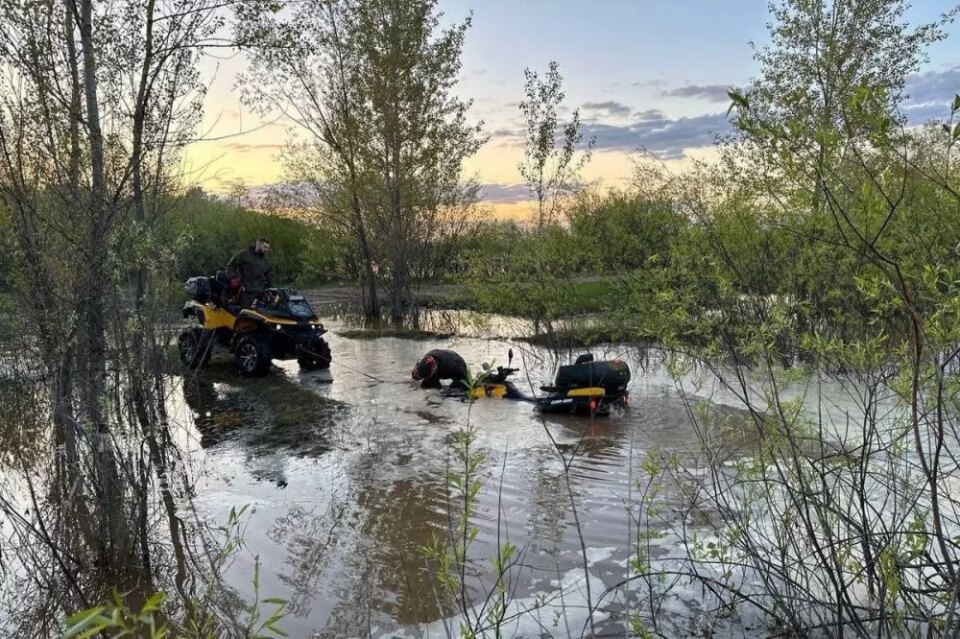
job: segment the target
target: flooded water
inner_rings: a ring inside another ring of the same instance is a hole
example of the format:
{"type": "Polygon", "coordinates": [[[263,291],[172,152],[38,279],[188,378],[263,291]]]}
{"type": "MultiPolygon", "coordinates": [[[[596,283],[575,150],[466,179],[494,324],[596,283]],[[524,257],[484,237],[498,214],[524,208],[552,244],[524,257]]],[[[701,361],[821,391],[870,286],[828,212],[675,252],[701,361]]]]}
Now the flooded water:
{"type": "MultiPolygon", "coordinates": [[[[485,362],[503,366],[512,347],[518,387],[534,394],[582,350],[554,352],[507,339],[530,329],[522,321],[460,312],[427,314],[421,329],[457,337],[418,339],[358,335],[350,323],[334,319],[328,339],[335,359],[331,371],[302,373],[294,362],[277,363],[265,379],[239,378],[229,357],[220,355],[201,373],[175,379],[169,403],[174,440],[191,486],[178,508],[212,524],[223,522],[232,509],[246,506],[242,545],[224,573],[228,584],[246,599],[252,598],[255,566],[259,564],[260,596],[288,599],[291,609],[280,625],[293,637],[460,637],[462,625],[483,627],[501,585],[505,609],[500,637],[625,636],[632,616],[640,613],[649,629],[653,610],[662,636],[751,636],[762,623],[744,608],[734,615],[716,615],[716,600],[689,576],[691,539],[713,540],[725,524],[717,511],[689,507],[688,485],[663,478],[662,468],[673,464],[681,477],[698,478],[707,473],[704,446],[731,459],[750,459],[758,445],[741,401],[712,377],[688,374],[679,388],[662,361],[618,344],[589,349],[597,359],[623,358],[632,368],[629,408],[603,418],[541,415],[528,403],[486,398],[473,403],[420,387],[409,378],[412,365],[430,348],[455,348],[475,372],[485,362]],[[463,597],[454,597],[441,586],[436,562],[425,559],[424,549],[437,539],[448,539],[460,505],[451,499],[451,475],[458,476],[454,434],[470,426],[475,435],[471,452],[484,454],[477,471],[481,484],[470,520],[478,532],[469,547],[463,597]],[[705,405],[723,427],[709,432],[693,413],[705,405]],[[509,546],[515,548],[501,582],[492,562],[509,546]],[[636,578],[636,562],[650,566],[656,583],[636,578]]],[[[805,401],[805,411],[833,414],[825,422],[849,425],[858,408],[855,388],[816,389],[814,380],[798,380],[783,397],[830,397],[830,403],[805,401]]],[[[849,432],[836,432],[829,438],[848,441],[849,432]]]]}
{"type": "MultiPolygon", "coordinates": [[[[471,423],[477,436],[473,449],[486,455],[479,471],[482,483],[472,522],[480,530],[469,551],[473,573],[467,581],[469,598],[478,607],[495,588],[496,575],[490,563],[507,541],[518,549],[517,563],[509,572],[507,636],[580,636],[588,632],[590,615],[599,630],[622,632],[637,589],[617,586],[630,576],[629,561],[635,552],[638,491],[646,482],[643,467],[649,451],[670,451],[685,463],[696,464],[701,442],[691,428],[687,406],[662,368],[642,365],[633,352],[616,346],[591,350],[598,359],[620,357],[631,363],[630,408],[606,418],[539,415],[530,404],[492,399],[470,403],[419,388],[408,375],[413,363],[431,348],[454,348],[475,371],[483,361],[504,365],[512,346],[525,391],[551,380],[558,359],[546,351],[479,337],[432,340],[342,338],[334,332],[328,337],[335,359],[330,373],[301,373],[294,362],[278,365],[265,380],[241,380],[234,375],[230,359],[215,360],[208,372],[182,382],[184,401],[174,401],[182,446],[189,450],[193,474],[197,479],[195,505],[212,520],[224,519],[231,507],[251,505],[243,550],[227,576],[239,592],[249,592],[255,557],[261,562],[261,592],[291,600],[293,610],[282,625],[293,636],[458,636],[463,613],[440,590],[423,550],[435,536],[447,535],[449,516],[447,473],[452,469],[452,434],[471,423]]],[[[709,533],[708,521],[693,521],[668,508],[677,497],[667,492],[657,497],[668,509],[655,524],[664,534],[653,542],[651,557],[664,562],[682,557],[681,528],[698,525],[709,533]]],[[[702,593],[678,586],[664,613],[678,631],[694,623],[702,593]]],[[[726,446],[750,448],[750,440],[726,437],[726,446]]]]}

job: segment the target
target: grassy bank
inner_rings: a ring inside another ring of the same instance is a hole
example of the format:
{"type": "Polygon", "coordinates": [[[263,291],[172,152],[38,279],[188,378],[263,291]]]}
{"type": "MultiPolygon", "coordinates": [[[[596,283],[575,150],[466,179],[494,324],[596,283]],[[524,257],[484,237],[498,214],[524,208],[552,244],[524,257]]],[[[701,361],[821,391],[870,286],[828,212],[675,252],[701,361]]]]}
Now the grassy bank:
{"type": "MultiPolygon", "coordinates": [[[[509,314],[528,319],[536,319],[532,308],[506,309],[496,303],[496,294],[490,290],[481,290],[487,287],[503,286],[503,284],[468,283],[466,284],[429,284],[422,287],[417,299],[421,308],[436,309],[469,310],[484,312],[509,314]]],[[[568,282],[557,293],[553,309],[558,317],[568,317],[599,312],[616,307],[616,301],[621,289],[620,279],[612,278],[594,278],[568,282]]]]}

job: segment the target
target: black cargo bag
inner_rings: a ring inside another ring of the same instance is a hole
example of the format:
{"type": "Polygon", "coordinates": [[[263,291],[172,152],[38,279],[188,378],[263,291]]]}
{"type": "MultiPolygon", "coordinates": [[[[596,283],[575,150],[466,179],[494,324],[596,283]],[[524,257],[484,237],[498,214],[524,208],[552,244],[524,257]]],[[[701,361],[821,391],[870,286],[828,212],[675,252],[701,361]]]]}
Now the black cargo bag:
{"type": "Polygon", "coordinates": [[[199,276],[188,279],[184,286],[185,290],[190,297],[194,300],[201,303],[205,303],[210,300],[211,294],[210,278],[205,276],[199,276]]]}
{"type": "Polygon", "coordinates": [[[624,393],[631,378],[629,366],[623,360],[613,360],[611,361],[590,361],[578,364],[561,366],[558,371],[554,385],[561,391],[567,391],[574,388],[603,387],[607,395],[624,393]]]}

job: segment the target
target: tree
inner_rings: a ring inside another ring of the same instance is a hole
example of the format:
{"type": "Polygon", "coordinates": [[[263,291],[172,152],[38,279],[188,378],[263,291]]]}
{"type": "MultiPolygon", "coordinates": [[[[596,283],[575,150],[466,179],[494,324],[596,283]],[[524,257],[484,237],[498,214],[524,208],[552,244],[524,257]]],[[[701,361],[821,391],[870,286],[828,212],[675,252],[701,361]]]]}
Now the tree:
{"type": "Polygon", "coordinates": [[[580,188],[580,171],[589,160],[595,139],[589,140],[586,151],[578,158],[574,156],[582,140],[581,123],[578,109],[574,110],[569,122],[561,123],[560,116],[565,96],[557,62],[551,60],[546,76],[542,80],[534,70],[525,69],[525,97],[519,106],[526,119],[525,157],[519,166],[521,175],[527,183],[535,202],[537,228],[541,229],[557,221],[560,207],[564,197],[574,193],[580,188]]]}
{"type": "MultiPolygon", "coordinates": [[[[758,437],[757,453],[733,480],[714,480],[711,498],[739,535],[732,553],[763,575],[763,605],[770,602],[785,633],[801,636],[826,629],[829,636],[896,636],[928,632],[957,637],[958,553],[952,534],[960,504],[944,487],[957,465],[949,443],[957,427],[953,396],[959,325],[950,307],[956,301],[957,227],[950,223],[960,210],[955,159],[957,99],[946,127],[920,131],[907,128],[899,108],[907,74],[915,71],[955,8],[936,23],[910,31],[902,22],[904,2],[784,2],[774,8],[771,45],[757,56],[764,68],[753,88],[733,94],[739,143],[725,148],[727,162],[689,202],[702,211],[704,247],[687,262],[689,294],[660,294],[662,334],[682,351],[694,336],[706,346],[694,350],[749,412],[758,437]],[[783,390],[796,378],[837,383],[859,406],[832,418],[814,408],[823,405],[819,390],[796,401],[783,390]],[[733,512],[754,501],[764,523],[733,512]],[[794,361],[801,370],[783,370],[794,361]]],[[[720,456],[712,462],[716,479],[730,459],[720,456]]]]}
{"type": "Polygon", "coordinates": [[[491,287],[483,264],[478,265],[480,278],[478,296],[492,311],[504,309],[532,318],[537,334],[543,328],[549,335],[575,293],[572,278],[578,274],[583,255],[577,242],[570,241],[570,235],[556,225],[562,206],[580,191],[580,171],[589,159],[593,141],[588,142],[586,151],[577,158],[578,147],[582,140],[579,112],[575,109],[568,123],[561,123],[564,95],[557,62],[550,62],[546,76],[543,80],[535,71],[525,69],[525,97],[519,106],[526,119],[525,158],[518,167],[534,200],[536,231],[532,237],[515,236],[510,248],[514,253],[507,256],[510,266],[506,271],[493,275],[496,283],[491,287]]]}
{"type": "Polygon", "coordinates": [[[85,0],[28,3],[1,0],[0,15],[0,207],[8,212],[15,246],[12,291],[18,316],[3,318],[21,327],[18,349],[25,370],[37,371],[37,392],[53,424],[53,436],[46,454],[53,472],[29,519],[15,518],[26,544],[44,550],[19,557],[40,583],[68,583],[67,592],[50,594],[61,611],[71,610],[88,596],[89,580],[76,580],[75,562],[115,575],[136,566],[150,568],[147,516],[150,475],[166,473],[165,454],[158,444],[165,422],[164,343],[155,329],[168,294],[166,276],[154,277],[165,264],[164,251],[153,243],[152,227],[167,205],[179,149],[189,140],[198,121],[203,88],[195,68],[197,57],[221,26],[213,0],[157,0],[100,4],[85,0]],[[128,457],[135,450],[149,451],[143,455],[128,457]]]}
{"type": "Polygon", "coordinates": [[[468,204],[476,197],[476,185],[462,179],[462,161],[479,147],[478,127],[466,124],[467,103],[451,95],[459,69],[463,39],[470,20],[438,33],[440,15],[433,0],[313,0],[293,5],[288,18],[278,18],[269,6],[243,7],[241,25],[255,46],[248,99],[265,111],[276,109],[286,113],[309,134],[309,141],[289,147],[286,166],[292,178],[308,187],[308,193],[317,198],[324,218],[354,235],[363,264],[366,313],[378,314],[376,281],[388,291],[391,315],[397,319],[410,309],[410,293],[420,261],[429,257],[427,248],[436,236],[461,227],[468,204]]]}
{"type": "Polygon", "coordinates": [[[357,63],[347,39],[350,4],[339,0],[314,0],[291,5],[288,19],[280,19],[270,3],[246,3],[237,6],[239,40],[246,43],[250,56],[250,70],[241,80],[244,100],[262,113],[280,111],[307,134],[307,142],[289,144],[283,157],[286,175],[294,185],[301,185],[294,192],[296,203],[315,212],[322,221],[355,240],[359,259],[364,313],[368,316],[379,316],[378,290],[367,218],[361,200],[361,188],[357,154],[363,135],[356,119],[358,98],[349,80],[357,63]]]}
{"type": "Polygon", "coordinates": [[[368,199],[381,243],[385,282],[390,295],[390,316],[399,320],[409,305],[416,264],[423,259],[436,235],[456,229],[477,197],[477,183],[462,181],[462,162],[480,147],[479,128],[466,123],[466,112],[470,105],[451,94],[461,67],[460,56],[470,19],[437,34],[440,19],[435,0],[369,0],[357,4],[350,36],[357,46],[360,63],[353,81],[364,98],[360,118],[370,142],[360,148],[366,179],[374,187],[368,199]]]}
{"type": "Polygon", "coordinates": [[[245,182],[241,179],[237,179],[230,182],[227,193],[227,200],[235,209],[239,210],[243,208],[245,200],[248,194],[248,188],[245,182]]]}
{"type": "MultiPolygon", "coordinates": [[[[784,224],[787,218],[798,216],[793,243],[800,255],[811,256],[803,244],[836,237],[836,227],[827,202],[828,193],[845,180],[860,178],[846,174],[851,153],[858,153],[906,124],[899,107],[904,98],[906,76],[917,71],[926,57],[927,46],[945,37],[943,26],[955,18],[959,6],[952,7],[936,21],[911,28],[903,19],[908,5],[902,0],[784,0],[771,7],[770,44],[755,51],[755,58],[761,65],[760,75],[744,90],[730,92],[737,110],[734,122],[737,133],[723,151],[729,176],[754,183],[748,188],[777,195],[764,205],[771,225],[784,224]]],[[[854,296],[834,294],[839,288],[822,285],[822,278],[834,279],[839,271],[829,268],[793,272],[798,278],[790,283],[779,280],[782,288],[794,290],[815,316],[830,314],[854,296]]],[[[800,316],[816,321],[808,312],[800,316]]]]}
{"type": "Polygon", "coordinates": [[[771,6],[772,20],[769,25],[770,43],[755,51],[755,59],[761,66],[760,75],[744,90],[732,94],[737,104],[749,104],[749,109],[738,110],[737,127],[744,135],[739,139],[754,145],[768,155],[779,154],[780,159],[809,156],[822,166],[834,161],[842,155],[845,144],[868,133],[871,119],[878,114],[891,116],[891,124],[904,122],[897,109],[904,98],[905,80],[910,73],[915,73],[926,58],[926,50],[929,45],[946,37],[942,27],[956,16],[960,5],[952,7],[936,21],[912,28],[902,19],[908,5],[902,0],[783,0],[771,6]],[[873,98],[858,114],[851,109],[853,99],[863,89],[869,89],[873,98]]]}

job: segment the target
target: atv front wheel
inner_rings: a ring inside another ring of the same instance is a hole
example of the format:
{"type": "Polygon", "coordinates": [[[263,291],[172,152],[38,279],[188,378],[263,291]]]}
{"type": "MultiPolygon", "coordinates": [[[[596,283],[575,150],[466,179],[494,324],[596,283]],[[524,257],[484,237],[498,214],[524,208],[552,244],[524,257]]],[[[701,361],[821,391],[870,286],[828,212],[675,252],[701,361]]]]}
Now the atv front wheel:
{"type": "Polygon", "coordinates": [[[331,361],[331,352],[329,346],[324,339],[318,338],[310,343],[309,347],[301,352],[298,358],[298,364],[302,370],[311,371],[316,370],[329,369],[331,361]]]}
{"type": "Polygon", "coordinates": [[[186,330],[181,333],[178,342],[178,351],[181,362],[188,368],[195,369],[203,367],[209,362],[212,352],[212,346],[210,338],[205,333],[203,329],[199,327],[195,327],[186,330]]]}
{"type": "Polygon", "coordinates": [[[249,335],[240,339],[235,348],[235,360],[241,374],[246,377],[258,377],[263,376],[268,372],[272,358],[269,347],[265,341],[254,335],[249,335]]]}

